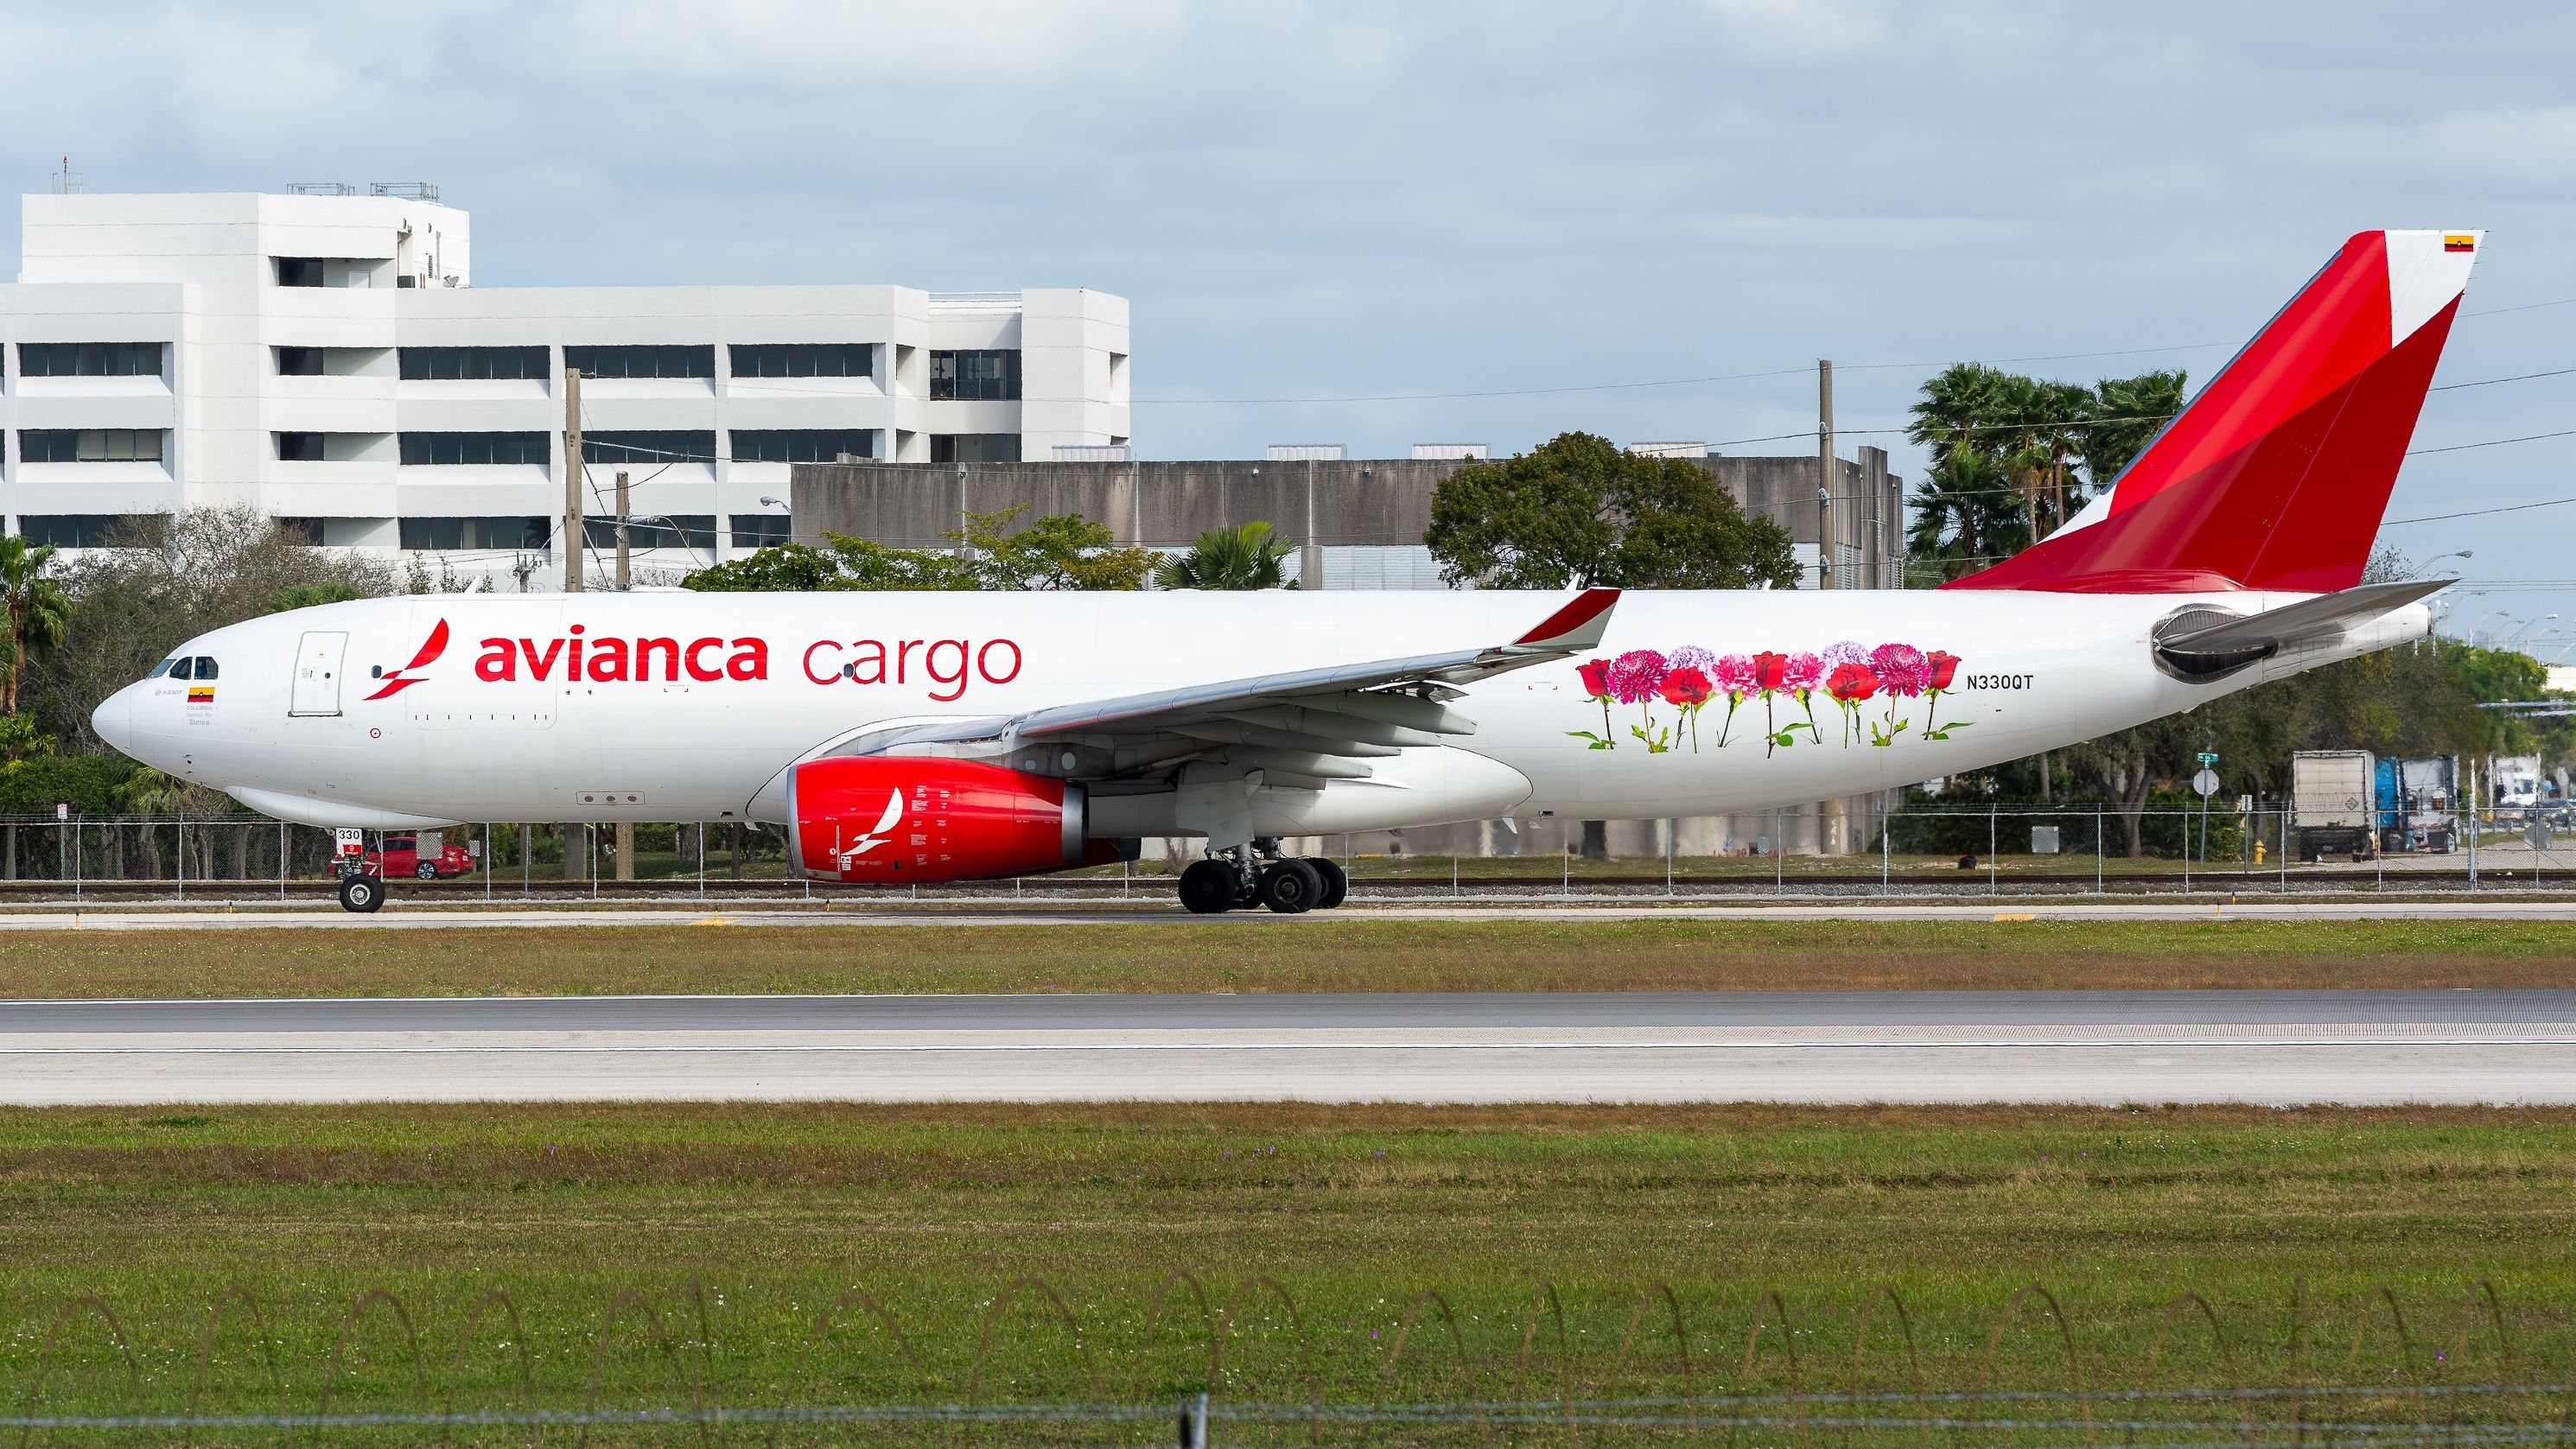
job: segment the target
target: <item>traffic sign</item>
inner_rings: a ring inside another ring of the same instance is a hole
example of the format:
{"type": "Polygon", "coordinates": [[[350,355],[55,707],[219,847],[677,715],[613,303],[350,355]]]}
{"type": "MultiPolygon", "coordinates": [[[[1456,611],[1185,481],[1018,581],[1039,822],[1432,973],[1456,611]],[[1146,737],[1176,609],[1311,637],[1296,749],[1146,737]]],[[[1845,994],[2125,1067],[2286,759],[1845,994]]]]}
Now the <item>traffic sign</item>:
{"type": "Polygon", "coordinates": [[[2220,779],[2214,771],[2203,769],[2197,773],[2192,782],[2192,788],[2205,799],[2214,794],[2220,786],[2220,779]]]}
{"type": "Polygon", "coordinates": [[[2216,753],[2208,752],[2203,752],[2198,755],[2198,762],[2204,766],[2213,765],[2218,762],[2219,757],[2216,753]]]}

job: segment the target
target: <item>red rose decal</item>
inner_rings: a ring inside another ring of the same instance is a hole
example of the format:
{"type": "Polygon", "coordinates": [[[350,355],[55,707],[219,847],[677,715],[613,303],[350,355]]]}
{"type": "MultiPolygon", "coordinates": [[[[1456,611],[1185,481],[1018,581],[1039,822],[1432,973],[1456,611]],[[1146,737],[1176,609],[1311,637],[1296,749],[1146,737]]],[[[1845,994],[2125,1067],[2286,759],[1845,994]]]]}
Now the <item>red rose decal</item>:
{"type": "Polygon", "coordinates": [[[1942,650],[1933,650],[1928,653],[1927,658],[1930,668],[1929,687],[1934,690],[1948,690],[1951,686],[1960,661],[1959,657],[1942,650]]]}
{"type": "Polygon", "coordinates": [[[1787,675],[1788,656],[1776,652],[1764,651],[1756,653],[1753,657],[1757,687],[1764,691],[1772,691],[1783,687],[1787,675]]]}
{"type": "Polygon", "coordinates": [[[1578,675],[1588,695],[1597,699],[1606,699],[1610,693],[1608,677],[1612,661],[1596,658],[1577,665],[1578,675]]]}
{"type": "Polygon", "coordinates": [[[1705,672],[1696,667],[1685,666],[1668,672],[1660,683],[1660,693],[1666,702],[1679,706],[1698,706],[1713,698],[1715,692],[1713,683],[1705,672]]]}
{"type": "Polygon", "coordinates": [[[1876,695],[1879,682],[1875,674],[1868,668],[1858,664],[1846,663],[1836,667],[1828,678],[1826,685],[1827,692],[1836,699],[1848,704],[1866,700],[1876,695]]]}

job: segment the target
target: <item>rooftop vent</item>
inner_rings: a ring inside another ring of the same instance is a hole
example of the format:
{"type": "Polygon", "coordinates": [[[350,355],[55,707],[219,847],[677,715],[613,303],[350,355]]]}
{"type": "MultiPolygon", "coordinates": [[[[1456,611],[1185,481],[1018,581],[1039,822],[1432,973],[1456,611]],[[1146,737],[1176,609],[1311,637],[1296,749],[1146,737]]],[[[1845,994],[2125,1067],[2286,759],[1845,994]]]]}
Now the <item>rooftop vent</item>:
{"type": "Polygon", "coordinates": [[[1124,444],[1094,445],[1072,445],[1058,444],[1053,447],[1052,460],[1062,462],[1124,463],[1131,461],[1129,446],[1124,444]]]}
{"type": "Polygon", "coordinates": [[[1411,457],[1416,460],[1485,460],[1490,458],[1489,444],[1483,443],[1418,443],[1411,446],[1411,457]]]}
{"type": "Polygon", "coordinates": [[[1703,441],[1652,441],[1627,444],[1626,450],[1640,456],[1671,458],[1701,458],[1709,455],[1708,445],[1703,441]]]}
{"type": "Polygon", "coordinates": [[[422,181],[369,183],[368,191],[371,196],[410,199],[433,203],[440,202],[440,190],[435,184],[422,181]]]}
{"type": "Polygon", "coordinates": [[[359,194],[356,186],[348,182],[301,182],[289,183],[285,188],[285,194],[303,196],[354,196],[359,194]]]}
{"type": "Polygon", "coordinates": [[[1340,444],[1270,444],[1265,452],[1268,461],[1340,461],[1345,459],[1345,446],[1340,444]]]}

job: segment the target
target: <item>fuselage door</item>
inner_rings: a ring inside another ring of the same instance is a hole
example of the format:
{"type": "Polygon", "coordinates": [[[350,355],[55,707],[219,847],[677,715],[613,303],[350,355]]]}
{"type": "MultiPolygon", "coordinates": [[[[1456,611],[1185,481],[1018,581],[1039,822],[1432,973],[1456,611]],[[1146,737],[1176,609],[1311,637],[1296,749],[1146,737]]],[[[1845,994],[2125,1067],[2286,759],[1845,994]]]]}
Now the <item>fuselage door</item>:
{"type": "Polygon", "coordinates": [[[294,668],[290,708],[290,716],[336,716],[340,714],[340,679],[348,634],[344,631],[307,631],[301,636],[294,668]]]}

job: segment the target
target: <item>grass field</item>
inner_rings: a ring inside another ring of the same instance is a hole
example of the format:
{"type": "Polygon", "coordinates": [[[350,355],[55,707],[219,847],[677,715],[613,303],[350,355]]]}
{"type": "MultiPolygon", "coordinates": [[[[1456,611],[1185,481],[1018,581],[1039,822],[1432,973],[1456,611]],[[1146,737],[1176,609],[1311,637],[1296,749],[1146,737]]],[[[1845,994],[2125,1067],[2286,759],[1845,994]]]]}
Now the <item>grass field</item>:
{"type": "Polygon", "coordinates": [[[1005,928],[669,926],[454,930],[0,932],[0,997],[562,994],[710,992],[1319,991],[2269,987],[2528,987],[2576,984],[2576,924],[2543,922],[1709,922],[1392,922],[1304,919],[1005,928]]]}
{"type": "MultiPolygon", "coordinates": [[[[2187,1384],[2566,1382],[2576,1331],[2576,1113],[2549,1111],[1237,1108],[484,1107],[0,1112],[0,1220],[12,1289],[0,1305],[0,1405],[17,1412],[183,1410],[202,1377],[201,1408],[243,1411],[517,1405],[612,1406],[1062,1399],[1166,1404],[1208,1383],[1232,1399],[1345,1403],[1910,1387],[1892,1302],[1901,1302],[1928,1386],[2111,1389],[2187,1384]],[[2505,1327],[2460,1311],[2492,1283],[2505,1327]],[[2065,1341],[2040,1298],[2015,1295],[2036,1282],[2064,1309],[2065,1341]],[[2187,1291],[2203,1295],[2212,1318],[2166,1309],[2187,1291]]],[[[2082,1443],[2070,1416],[2235,1411],[2060,1403],[2054,1443],[2082,1443]]],[[[1235,1427],[1226,1442],[1303,1441],[1304,1429],[1235,1427]]],[[[1124,1442],[1170,1442],[1160,1420],[1123,1429],[1124,1442]]]]}

